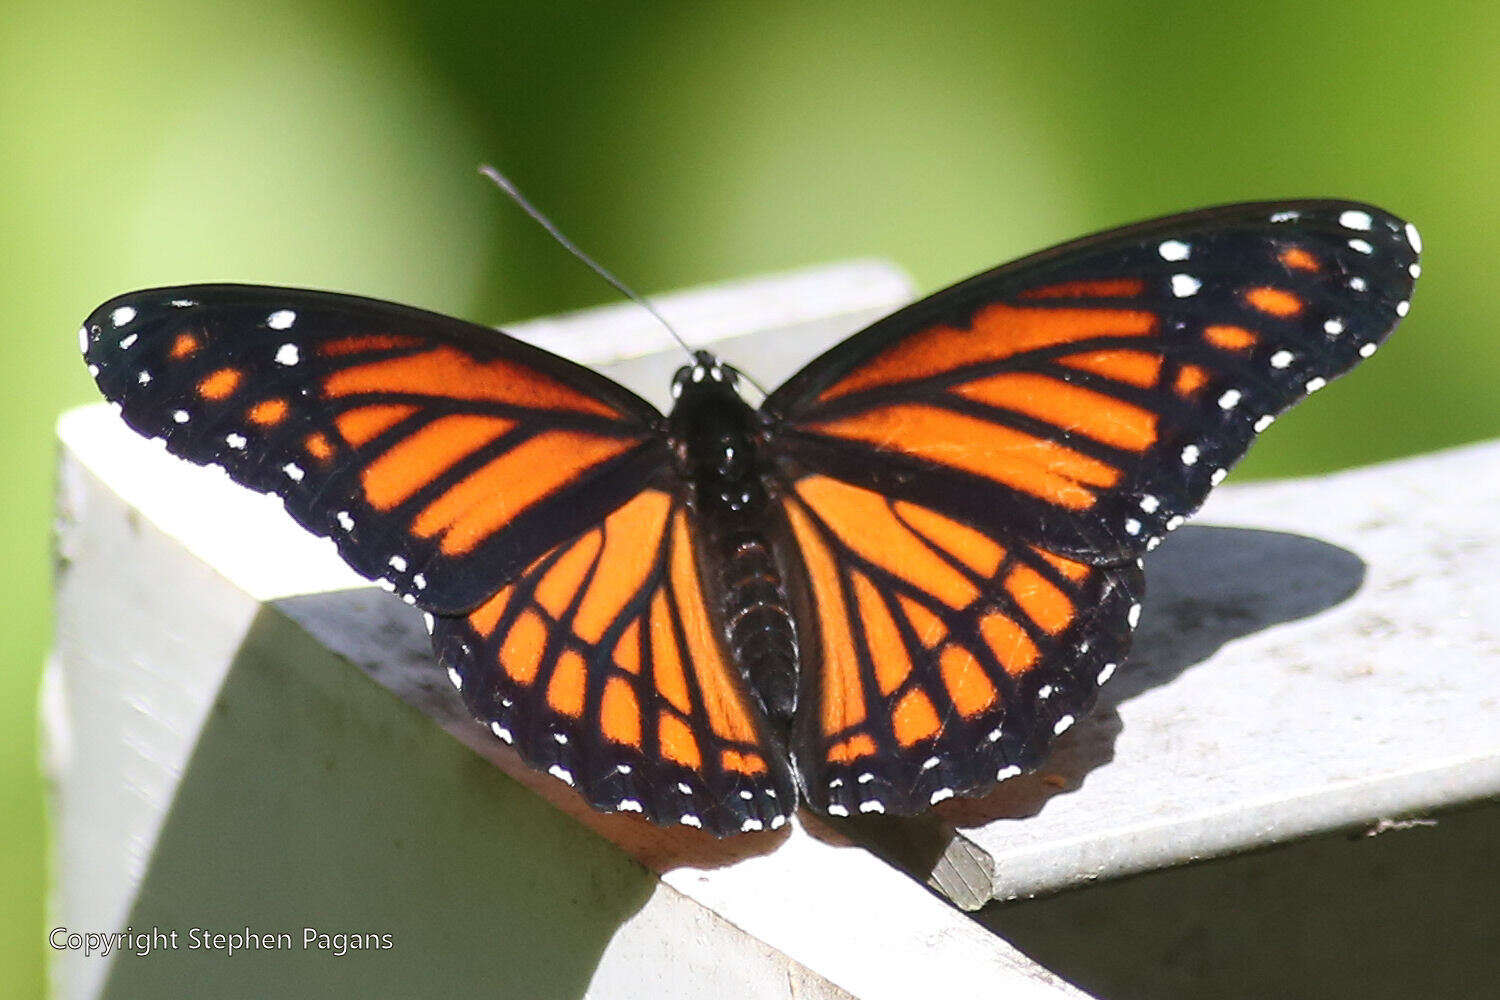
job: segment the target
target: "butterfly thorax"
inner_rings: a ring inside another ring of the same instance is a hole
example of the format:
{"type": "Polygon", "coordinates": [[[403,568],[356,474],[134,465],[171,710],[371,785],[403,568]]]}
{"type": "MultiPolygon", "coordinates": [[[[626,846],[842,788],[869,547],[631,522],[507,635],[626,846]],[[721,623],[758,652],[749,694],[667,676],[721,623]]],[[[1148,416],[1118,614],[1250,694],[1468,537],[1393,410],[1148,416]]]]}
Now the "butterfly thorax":
{"type": "Polygon", "coordinates": [[[784,579],[770,546],[768,528],[773,511],[759,456],[760,418],[737,392],[738,374],[705,352],[697,352],[695,365],[680,369],[673,381],[674,406],[667,422],[679,473],[688,485],[691,509],[700,528],[705,565],[717,568],[713,585],[727,644],[735,662],[773,720],[788,723],[796,708],[797,640],[784,579]]]}

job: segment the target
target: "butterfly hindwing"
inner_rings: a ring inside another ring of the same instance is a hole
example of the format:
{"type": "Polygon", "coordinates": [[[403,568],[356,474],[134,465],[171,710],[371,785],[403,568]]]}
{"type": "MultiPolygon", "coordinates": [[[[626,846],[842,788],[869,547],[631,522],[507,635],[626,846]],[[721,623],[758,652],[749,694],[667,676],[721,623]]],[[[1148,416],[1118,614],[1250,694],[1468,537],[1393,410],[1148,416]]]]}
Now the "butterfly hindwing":
{"type": "Polygon", "coordinates": [[[403,306],[345,295],[255,286],[212,285],[133,292],[102,305],[79,334],[97,384],[137,432],[164,440],[168,451],[201,464],[219,464],[242,485],[280,495],[295,518],[311,531],[331,537],[354,568],[435,613],[469,610],[550,546],[593,525],[635,493],[668,460],[655,409],[617,384],[590,371],[485,327],[403,306]]]}
{"type": "Polygon", "coordinates": [[[703,586],[691,514],[678,488],[646,488],[592,529],[546,553],[467,616],[435,619],[434,647],[472,712],[531,764],[573,785],[598,810],[641,813],[656,823],[693,825],[719,835],[780,827],[798,800],[783,750],[768,737],[764,716],[729,656],[703,586]]]}
{"type": "Polygon", "coordinates": [[[796,726],[795,757],[807,799],[813,806],[836,815],[870,812],[913,814],[954,795],[977,794],[1040,761],[1052,740],[1092,706],[1097,690],[1123,660],[1140,610],[1142,583],[1138,566],[1097,567],[1062,557],[1017,537],[978,531],[919,504],[898,501],[826,476],[811,473],[795,479],[783,505],[804,571],[796,577],[804,679],[796,726]]]}
{"type": "Polygon", "coordinates": [[[1115,561],[1136,555],[1194,511],[1274,416],[1371,355],[1405,313],[1418,269],[1416,229],[1378,209],[1358,203],[1323,201],[1236,205],[1171,217],[1085,238],[982,274],[895,313],[826,352],[766,400],[782,456],[890,495],[922,503],[988,529],[1011,532],[1090,561],[1115,561]]]}

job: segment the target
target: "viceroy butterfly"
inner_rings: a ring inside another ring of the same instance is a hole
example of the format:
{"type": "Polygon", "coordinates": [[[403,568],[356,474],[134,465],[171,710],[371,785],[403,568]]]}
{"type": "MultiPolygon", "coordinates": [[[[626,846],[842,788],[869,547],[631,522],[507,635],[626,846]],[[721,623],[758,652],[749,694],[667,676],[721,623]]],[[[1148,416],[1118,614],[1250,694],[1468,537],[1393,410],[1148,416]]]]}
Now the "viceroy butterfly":
{"type": "Polygon", "coordinates": [[[976,795],[1040,762],[1052,741],[1092,707],[1099,688],[1125,659],[1144,595],[1140,556],[1190,515],[1277,414],[1374,353],[1408,310],[1421,243],[1415,227],[1367,204],[1324,200],[1229,205],[1142,223],[1077,240],[980,274],[898,311],[826,351],[752,409],[737,370],[702,351],[675,375],[668,416],[610,379],[492,329],[396,304],[325,292],[243,285],[195,285],[131,292],[99,306],[78,333],[91,374],[131,427],[197,464],[219,464],[242,485],[279,495],[297,522],[332,539],[349,564],[424,612],[437,657],[473,714],[532,765],[574,786],[594,807],[724,834],[781,827],[800,800],[829,815],[917,813],[953,795],[976,795]]]}

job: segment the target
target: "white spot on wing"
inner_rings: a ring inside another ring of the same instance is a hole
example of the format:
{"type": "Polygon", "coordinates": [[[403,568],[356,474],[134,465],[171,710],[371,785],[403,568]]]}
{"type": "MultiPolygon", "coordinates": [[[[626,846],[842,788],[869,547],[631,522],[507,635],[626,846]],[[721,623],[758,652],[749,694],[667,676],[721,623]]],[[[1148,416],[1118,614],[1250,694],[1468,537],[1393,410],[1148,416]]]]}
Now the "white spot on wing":
{"type": "Polygon", "coordinates": [[[275,356],[276,362],[281,365],[290,367],[296,365],[300,359],[300,353],[296,344],[290,343],[285,343],[280,346],[275,356]]]}
{"type": "Polygon", "coordinates": [[[1190,252],[1190,246],[1182,241],[1174,240],[1168,240],[1161,243],[1158,248],[1159,255],[1165,260],[1174,262],[1186,259],[1190,252]]]}
{"type": "Polygon", "coordinates": [[[627,798],[621,800],[618,804],[619,811],[641,813],[643,810],[642,804],[636,800],[627,798]]]}
{"type": "Polygon", "coordinates": [[[173,411],[173,419],[176,423],[183,424],[187,423],[190,419],[190,416],[187,411],[180,409],[173,411]]]}
{"type": "Polygon", "coordinates": [[[1004,781],[1021,773],[1021,767],[1014,765],[1010,765],[999,769],[996,777],[997,781],[1004,781]]]}
{"type": "Polygon", "coordinates": [[[1397,303],[1395,310],[1398,316],[1404,317],[1409,313],[1410,305],[1409,301],[1403,300],[1397,303]]]}
{"type": "Polygon", "coordinates": [[[394,555],[387,561],[389,565],[398,572],[404,572],[408,567],[407,561],[401,555],[394,555]]]}
{"type": "Polygon", "coordinates": [[[1372,341],[1361,346],[1358,352],[1361,357],[1367,358],[1376,353],[1377,345],[1372,341]]]}
{"type": "Polygon", "coordinates": [[[764,826],[763,821],[753,818],[745,820],[742,824],[741,829],[742,832],[747,832],[763,830],[764,826]]]}
{"type": "Polygon", "coordinates": [[[837,803],[831,803],[827,808],[828,814],[836,816],[845,817],[849,815],[848,809],[844,805],[837,803]]]}
{"type": "Polygon", "coordinates": [[[884,813],[885,811],[883,804],[877,800],[867,800],[861,802],[859,806],[860,813],[884,813]]]}
{"type": "Polygon", "coordinates": [[[930,804],[934,805],[942,801],[954,797],[954,790],[946,787],[935,790],[930,797],[930,804]]]}
{"type": "Polygon", "coordinates": [[[1127,518],[1124,523],[1124,528],[1127,534],[1134,536],[1139,534],[1142,529],[1141,522],[1133,518],[1127,518]]]}
{"type": "Polygon", "coordinates": [[[131,322],[136,317],[137,312],[133,307],[127,306],[122,306],[113,310],[110,315],[112,325],[116,327],[121,327],[131,322]]]}
{"type": "Polygon", "coordinates": [[[559,765],[555,764],[548,767],[548,773],[569,785],[573,785],[573,778],[571,773],[565,768],[559,765]]]}
{"type": "Polygon", "coordinates": [[[1337,318],[1330,318],[1324,322],[1323,326],[1326,333],[1331,336],[1336,336],[1344,332],[1345,326],[1341,319],[1337,318]]]}
{"type": "Polygon", "coordinates": [[[87,329],[81,325],[78,331],[78,337],[79,349],[81,353],[86,353],[89,346],[89,337],[87,329]]]}
{"type": "Polygon", "coordinates": [[[498,722],[491,722],[490,727],[495,736],[508,744],[513,744],[513,737],[509,730],[498,722]]]}
{"type": "Polygon", "coordinates": [[[1422,271],[1421,266],[1418,262],[1414,262],[1408,266],[1408,271],[1410,275],[1414,280],[1420,277],[1422,271]]]}
{"type": "Polygon", "coordinates": [[[1176,274],[1171,277],[1172,294],[1178,298],[1193,296],[1201,287],[1201,280],[1187,274],[1176,274]]]}
{"type": "Polygon", "coordinates": [[[295,482],[300,482],[304,478],[305,472],[295,463],[289,462],[282,467],[284,472],[288,478],[295,482]]]}
{"type": "Polygon", "coordinates": [[[1370,230],[1372,223],[1372,219],[1368,212],[1356,210],[1348,210],[1339,215],[1339,223],[1346,228],[1364,231],[1370,230]]]}
{"type": "Polygon", "coordinates": [[[1153,495],[1148,494],[1142,496],[1139,502],[1139,506],[1141,510],[1147,513],[1154,513],[1159,507],[1159,499],[1153,495]]]}
{"type": "Polygon", "coordinates": [[[231,432],[225,436],[225,442],[232,448],[239,450],[243,450],[246,446],[248,442],[246,437],[242,434],[231,432]]]}
{"type": "Polygon", "coordinates": [[[148,385],[152,380],[152,376],[148,370],[143,369],[138,373],[137,378],[138,384],[143,385],[148,385]]]}
{"type": "Polygon", "coordinates": [[[1097,685],[1102,685],[1108,681],[1113,675],[1117,668],[1117,663],[1106,663],[1099,672],[1096,679],[1097,685]]]}
{"type": "Polygon", "coordinates": [[[1348,279],[1348,286],[1355,291],[1365,291],[1368,286],[1366,280],[1359,276],[1354,276],[1348,279]]]}
{"type": "Polygon", "coordinates": [[[1073,715],[1065,715],[1057,720],[1053,727],[1053,731],[1055,735],[1060,735],[1073,725],[1075,720],[1073,715]]]}
{"type": "Polygon", "coordinates": [[[1182,464],[1189,466],[1194,465],[1198,460],[1200,456],[1200,449],[1195,445],[1186,445],[1182,450],[1181,455],[1182,464]]]}
{"type": "Polygon", "coordinates": [[[1265,414],[1258,418],[1254,423],[1253,428],[1256,433],[1262,432],[1274,423],[1275,417],[1269,414],[1265,414]]]}
{"type": "Polygon", "coordinates": [[[1288,210],[1274,213],[1269,217],[1269,221],[1273,223],[1280,223],[1294,221],[1300,217],[1300,212],[1288,210]]]}
{"type": "Polygon", "coordinates": [[[463,681],[461,676],[455,668],[449,667],[447,671],[448,677],[455,690],[462,690],[463,681]]]}
{"type": "Polygon", "coordinates": [[[1132,628],[1137,627],[1139,623],[1142,609],[1140,603],[1133,603],[1130,607],[1127,616],[1128,625],[1132,628]]]}
{"type": "Polygon", "coordinates": [[[687,826],[701,829],[702,823],[700,819],[697,815],[690,813],[684,813],[680,818],[680,823],[687,826]]]}
{"type": "Polygon", "coordinates": [[[1315,377],[1307,381],[1304,388],[1306,393],[1310,394],[1319,390],[1327,385],[1326,379],[1319,377],[1315,377]]]}
{"type": "Polygon", "coordinates": [[[1239,390],[1231,388],[1227,390],[1219,397],[1218,404],[1221,409],[1228,410],[1233,409],[1239,402],[1242,396],[1239,390]]]}
{"type": "Polygon", "coordinates": [[[283,309],[271,313],[267,318],[266,322],[271,329],[282,330],[290,328],[296,320],[296,312],[283,309]]]}
{"type": "Polygon", "coordinates": [[[1405,226],[1405,234],[1408,242],[1416,253],[1422,253],[1422,241],[1419,233],[1414,224],[1408,222],[1405,226]]]}
{"type": "Polygon", "coordinates": [[[138,338],[137,334],[131,333],[122,338],[119,342],[120,349],[128,350],[136,342],[138,338]]]}
{"type": "Polygon", "coordinates": [[[1226,469],[1220,468],[1214,471],[1210,477],[1211,484],[1216,486],[1223,482],[1228,473],[1226,469]]]}
{"type": "Polygon", "coordinates": [[[1274,368],[1279,369],[1285,369],[1291,364],[1295,357],[1292,352],[1285,350],[1279,350],[1273,354],[1269,360],[1270,365],[1274,368]]]}
{"type": "Polygon", "coordinates": [[[1373,251],[1373,247],[1368,241],[1358,238],[1349,240],[1347,244],[1349,248],[1363,254],[1371,254],[1373,251]]]}

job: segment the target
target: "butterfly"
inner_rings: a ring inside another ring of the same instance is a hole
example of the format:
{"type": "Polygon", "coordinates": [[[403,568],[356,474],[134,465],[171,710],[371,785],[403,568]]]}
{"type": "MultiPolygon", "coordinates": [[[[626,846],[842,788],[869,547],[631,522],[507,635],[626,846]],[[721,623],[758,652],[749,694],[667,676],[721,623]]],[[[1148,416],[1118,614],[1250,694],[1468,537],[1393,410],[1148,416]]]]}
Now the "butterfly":
{"type": "Polygon", "coordinates": [[[701,350],[675,374],[669,415],[604,376],[492,329],[401,305],[327,292],[216,283],[132,292],[101,305],[79,331],[88,368],[131,427],[193,463],[221,465],[240,484],[279,496],[298,523],[331,539],[351,566],[423,611],[437,658],[473,715],[531,765],[573,786],[592,806],[723,835],[781,827],[800,801],[828,815],[914,814],[955,795],[977,795],[1038,764],[1126,658],[1144,594],[1141,555],[1184,521],[1277,414],[1372,354],[1408,311],[1421,243],[1414,226],[1367,204],[1324,200],[1228,205],[1087,236],[980,274],[897,311],[826,351],[752,408],[740,371],[701,350]]]}

